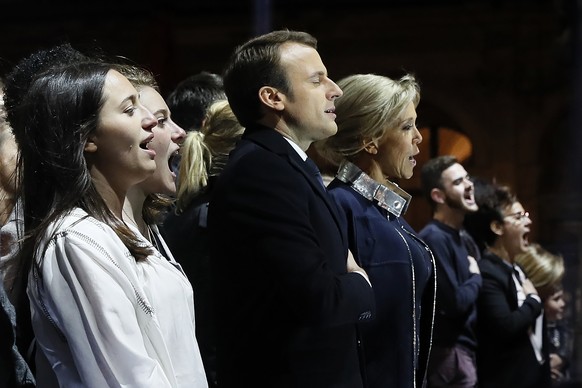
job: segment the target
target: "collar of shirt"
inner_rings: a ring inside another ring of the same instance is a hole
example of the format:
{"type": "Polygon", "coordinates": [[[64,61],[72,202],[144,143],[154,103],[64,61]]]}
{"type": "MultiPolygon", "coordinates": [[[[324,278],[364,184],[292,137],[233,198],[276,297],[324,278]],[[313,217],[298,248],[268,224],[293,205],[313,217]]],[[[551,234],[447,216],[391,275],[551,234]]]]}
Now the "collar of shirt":
{"type": "Polygon", "coordinates": [[[306,160],[308,156],[307,155],[297,144],[290,139],[284,136],[283,137],[292,147],[298,154],[302,159],[304,161],[306,160]]]}

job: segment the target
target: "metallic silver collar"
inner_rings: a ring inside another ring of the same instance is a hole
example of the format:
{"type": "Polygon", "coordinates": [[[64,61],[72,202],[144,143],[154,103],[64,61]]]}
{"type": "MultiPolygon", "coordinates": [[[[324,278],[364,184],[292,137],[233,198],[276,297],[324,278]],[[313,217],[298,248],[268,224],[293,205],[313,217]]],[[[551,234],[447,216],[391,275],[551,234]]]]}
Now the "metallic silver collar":
{"type": "Polygon", "coordinates": [[[393,182],[387,181],[387,185],[380,184],[371,178],[355,165],[349,161],[344,161],[337,172],[336,177],[343,182],[350,185],[354,190],[370,201],[377,201],[378,205],[397,217],[401,216],[405,213],[412,198],[413,197],[393,182]]]}

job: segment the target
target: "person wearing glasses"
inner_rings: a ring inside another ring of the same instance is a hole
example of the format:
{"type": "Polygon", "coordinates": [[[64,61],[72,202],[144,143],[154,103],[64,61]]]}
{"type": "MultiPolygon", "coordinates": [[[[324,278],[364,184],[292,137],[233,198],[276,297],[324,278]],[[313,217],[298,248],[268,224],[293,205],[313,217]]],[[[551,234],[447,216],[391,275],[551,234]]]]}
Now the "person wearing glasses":
{"type": "Polygon", "coordinates": [[[549,358],[543,339],[543,327],[542,302],[535,287],[516,263],[515,258],[529,247],[528,235],[532,221],[520,202],[508,187],[479,180],[475,180],[475,198],[479,208],[476,212],[467,214],[465,218],[465,227],[480,246],[484,248],[479,265],[482,277],[482,286],[477,302],[477,338],[478,342],[477,355],[477,369],[480,388],[541,388],[550,386],[549,358]]]}

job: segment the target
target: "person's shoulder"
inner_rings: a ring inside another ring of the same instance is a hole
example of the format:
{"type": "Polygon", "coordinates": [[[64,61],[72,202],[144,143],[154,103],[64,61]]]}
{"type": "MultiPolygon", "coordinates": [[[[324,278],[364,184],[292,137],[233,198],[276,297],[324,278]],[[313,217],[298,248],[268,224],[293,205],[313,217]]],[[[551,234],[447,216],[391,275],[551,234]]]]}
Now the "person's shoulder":
{"type": "Polygon", "coordinates": [[[426,239],[441,239],[445,238],[443,231],[434,220],[431,220],[420,230],[419,235],[421,238],[426,239]]]}
{"type": "Polygon", "coordinates": [[[288,170],[292,170],[287,156],[279,154],[272,150],[251,142],[246,142],[232,152],[229,160],[225,169],[221,175],[237,175],[242,172],[250,174],[262,175],[275,171],[288,170]]]}
{"type": "Polygon", "coordinates": [[[125,246],[109,225],[89,215],[82,209],[76,208],[56,220],[46,232],[52,236],[48,246],[58,243],[72,244],[80,246],[82,245],[92,247],[92,249],[106,249],[108,250],[125,246]]]}
{"type": "Polygon", "coordinates": [[[358,201],[362,196],[354,191],[351,186],[343,182],[336,178],[331,181],[327,187],[327,191],[331,197],[336,198],[340,200],[351,201],[358,201]]]}
{"type": "Polygon", "coordinates": [[[429,245],[437,243],[450,243],[451,237],[449,233],[445,230],[437,223],[433,220],[427,224],[418,232],[418,236],[424,240],[429,245]]]}
{"type": "Polygon", "coordinates": [[[500,274],[504,273],[502,266],[506,265],[499,258],[494,255],[487,252],[482,255],[482,258],[478,261],[478,265],[482,274],[489,274],[493,275],[500,274]]]}
{"type": "Polygon", "coordinates": [[[47,231],[43,256],[44,263],[52,263],[65,261],[74,262],[79,266],[91,266],[96,265],[112,273],[134,267],[138,264],[127,247],[115,232],[111,226],[89,215],[81,209],[75,209],[54,222],[47,231]]]}
{"type": "Polygon", "coordinates": [[[56,232],[60,232],[64,234],[73,230],[82,231],[89,233],[94,232],[100,233],[110,229],[108,225],[91,216],[85,211],[79,208],[75,208],[61,217],[53,223],[56,232]]]}
{"type": "Polygon", "coordinates": [[[336,178],[326,187],[329,195],[337,204],[343,208],[351,209],[353,211],[363,210],[372,204],[372,203],[358,193],[350,186],[336,178]]]}

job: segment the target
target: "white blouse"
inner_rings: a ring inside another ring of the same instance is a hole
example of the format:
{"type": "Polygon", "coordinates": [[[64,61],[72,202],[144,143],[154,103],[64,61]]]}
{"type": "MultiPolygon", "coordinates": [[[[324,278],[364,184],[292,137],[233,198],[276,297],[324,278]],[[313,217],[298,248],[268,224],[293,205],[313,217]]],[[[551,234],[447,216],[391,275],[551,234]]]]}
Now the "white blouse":
{"type": "Polygon", "coordinates": [[[192,287],[182,272],[157,252],[138,263],[109,226],[91,217],[79,208],[52,225],[46,236],[54,236],[48,242],[40,270],[42,278],[33,270],[29,278],[28,291],[31,302],[32,322],[37,342],[37,387],[182,387],[207,388],[207,383],[195,334],[193,295],[192,287]]]}

